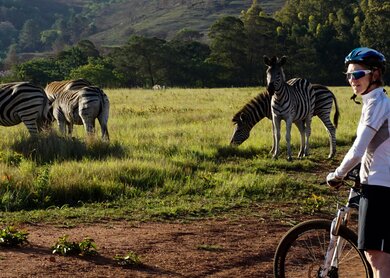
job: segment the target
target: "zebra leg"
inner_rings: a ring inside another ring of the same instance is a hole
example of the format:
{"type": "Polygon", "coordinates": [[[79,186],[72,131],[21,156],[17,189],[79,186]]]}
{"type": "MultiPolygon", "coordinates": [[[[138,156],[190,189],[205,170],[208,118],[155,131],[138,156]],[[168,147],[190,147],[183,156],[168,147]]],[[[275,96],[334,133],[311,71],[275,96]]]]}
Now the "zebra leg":
{"type": "Polygon", "coordinates": [[[280,126],[281,120],[279,117],[275,116],[273,116],[272,123],[274,134],[273,133],[274,141],[274,152],[272,157],[275,159],[277,159],[279,154],[279,149],[280,137],[281,137],[280,132],[280,126]]]}
{"type": "Polygon", "coordinates": [[[299,121],[295,123],[300,133],[300,138],[301,140],[300,145],[300,149],[298,155],[299,159],[300,158],[304,156],[305,142],[305,126],[303,121],[299,121]]]}
{"type": "Polygon", "coordinates": [[[100,126],[101,126],[102,138],[105,141],[109,141],[109,135],[107,125],[107,121],[106,121],[99,116],[98,119],[100,126]]]}
{"type": "Polygon", "coordinates": [[[288,161],[292,161],[291,150],[291,133],[292,121],[290,118],[286,120],[286,135],[285,135],[287,150],[287,159],[288,161]]]}
{"type": "Polygon", "coordinates": [[[311,127],[312,115],[311,115],[306,119],[305,124],[305,129],[306,139],[304,151],[304,156],[308,156],[309,154],[309,141],[311,134],[311,127]]]}
{"type": "Polygon", "coordinates": [[[72,136],[73,128],[73,123],[69,122],[67,122],[68,131],[67,135],[71,137],[72,136]]]}
{"type": "Polygon", "coordinates": [[[276,146],[276,130],[274,125],[272,122],[272,147],[270,151],[271,154],[275,152],[276,146]]]}
{"type": "Polygon", "coordinates": [[[93,120],[86,118],[88,119],[82,118],[83,124],[86,132],[88,136],[93,136],[95,132],[95,122],[94,118],[93,120]]]}
{"type": "Polygon", "coordinates": [[[103,140],[105,141],[109,141],[109,134],[107,126],[108,121],[110,104],[108,99],[107,95],[104,94],[102,99],[103,99],[102,111],[101,112],[98,116],[98,120],[101,127],[102,137],[103,140]]]}
{"type": "Polygon", "coordinates": [[[99,97],[97,96],[95,92],[91,92],[87,90],[83,90],[80,94],[78,112],[78,114],[81,119],[88,137],[94,135],[95,131],[95,119],[98,117],[101,106],[100,105],[101,102],[99,97]]]}
{"type": "Polygon", "coordinates": [[[20,120],[18,121],[20,124],[20,121],[24,123],[27,128],[30,135],[33,136],[37,135],[39,131],[38,124],[38,116],[37,114],[33,114],[29,115],[27,114],[25,115],[20,115],[20,120]]]}

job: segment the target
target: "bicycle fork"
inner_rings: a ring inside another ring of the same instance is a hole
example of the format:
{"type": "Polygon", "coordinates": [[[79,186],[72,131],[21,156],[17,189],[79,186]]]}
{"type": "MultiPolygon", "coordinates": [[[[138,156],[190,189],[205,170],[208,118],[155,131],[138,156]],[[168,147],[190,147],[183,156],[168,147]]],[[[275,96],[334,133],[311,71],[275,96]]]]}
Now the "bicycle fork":
{"type": "Polygon", "coordinates": [[[343,238],[338,236],[339,234],[339,229],[341,225],[346,225],[349,219],[350,211],[350,207],[343,206],[338,210],[337,215],[333,220],[330,230],[330,239],[328,247],[326,253],[323,267],[322,267],[318,277],[329,277],[330,271],[338,269],[339,257],[342,253],[344,246],[344,242],[343,238]]]}

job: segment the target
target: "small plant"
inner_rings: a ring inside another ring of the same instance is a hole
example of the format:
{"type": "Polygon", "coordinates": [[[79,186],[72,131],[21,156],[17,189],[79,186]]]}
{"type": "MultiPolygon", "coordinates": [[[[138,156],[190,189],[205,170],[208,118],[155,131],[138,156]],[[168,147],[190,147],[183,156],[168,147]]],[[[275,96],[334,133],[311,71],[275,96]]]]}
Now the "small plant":
{"type": "Polygon", "coordinates": [[[94,240],[89,238],[84,238],[84,240],[78,243],[73,241],[73,242],[68,241],[68,235],[63,235],[65,236],[60,237],[56,244],[52,247],[53,251],[51,252],[54,254],[59,254],[64,256],[71,255],[78,255],[82,256],[89,255],[97,255],[98,253],[96,250],[96,245],[94,244],[94,240]]]}
{"type": "Polygon", "coordinates": [[[119,265],[126,266],[135,266],[140,265],[142,264],[141,260],[138,255],[134,252],[133,251],[129,251],[125,256],[117,255],[114,256],[114,260],[116,260],[119,265]]]}
{"type": "Polygon", "coordinates": [[[197,249],[202,250],[215,252],[217,251],[221,251],[223,248],[222,247],[218,245],[202,244],[197,247],[197,249]]]}
{"type": "Polygon", "coordinates": [[[313,214],[313,213],[321,211],[321,209],[326,203],[325,197],[319,196],[313,193],[311,197],[307,198],[303,203],[303,211],[307,213],[313,214]]]}
{"type": "Polygon", "coordinates": [[[6,227],[0,231],[0,246],[13,247],[24,244],[24,243],[28,243],[27,237],[28,233],[24,231],[20,231],[16,230],[13,226],[8,226],[6,227]]]}

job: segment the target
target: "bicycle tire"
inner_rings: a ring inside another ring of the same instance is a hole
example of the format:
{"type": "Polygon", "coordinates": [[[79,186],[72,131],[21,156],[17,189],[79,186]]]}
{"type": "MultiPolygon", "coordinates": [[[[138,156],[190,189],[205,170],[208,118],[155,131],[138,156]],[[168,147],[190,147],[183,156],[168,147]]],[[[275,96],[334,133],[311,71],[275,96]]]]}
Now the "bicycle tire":
{"type": "MultiPolygon", "coordinates": [[[[311,277],[320,277],[319,275],[329,242],[330,236],[330,229],[332,221],[323,219],[316,219],[303,222],[290,229],[281,240],[276,250],[274,258],[274,278],[311,277]]],[[[345,226],[340,226],[339,235],[345,240],[346,244],[340,257],[339,268],[332,271],[326,276],[332,278],[361,277],[372,278],[372,270],[363,253],[357,247],[357,234],[345,226]]]]}

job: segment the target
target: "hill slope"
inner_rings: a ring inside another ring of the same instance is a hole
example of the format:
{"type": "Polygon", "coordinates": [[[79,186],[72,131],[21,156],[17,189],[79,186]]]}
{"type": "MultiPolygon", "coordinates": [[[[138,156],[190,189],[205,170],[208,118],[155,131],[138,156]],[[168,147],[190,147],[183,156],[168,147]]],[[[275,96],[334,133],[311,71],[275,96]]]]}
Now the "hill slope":
{"type": "MultiPolygon", "coordinates": [[[[123,3],[110,4],[96,14],[94,23],[97,28],[96,33],[89,38],[99,45],[123,44],[131,34],[139,34],[147,36],[154,36],[162,38],[170,39],[181,29],[186,28],[206,34],[209,27],[222,15],[229,15],[238,16],[242,10],[246,10],[252,5],[252,0],[227,0],[223,1],[209,0],[160,0],[156,1],[146,0],[130,0],[123,3]]],[[[260,2],[264,10],[268,13],[273,13],[281,8],[286,0],[265,0],[260,2]]]]}

